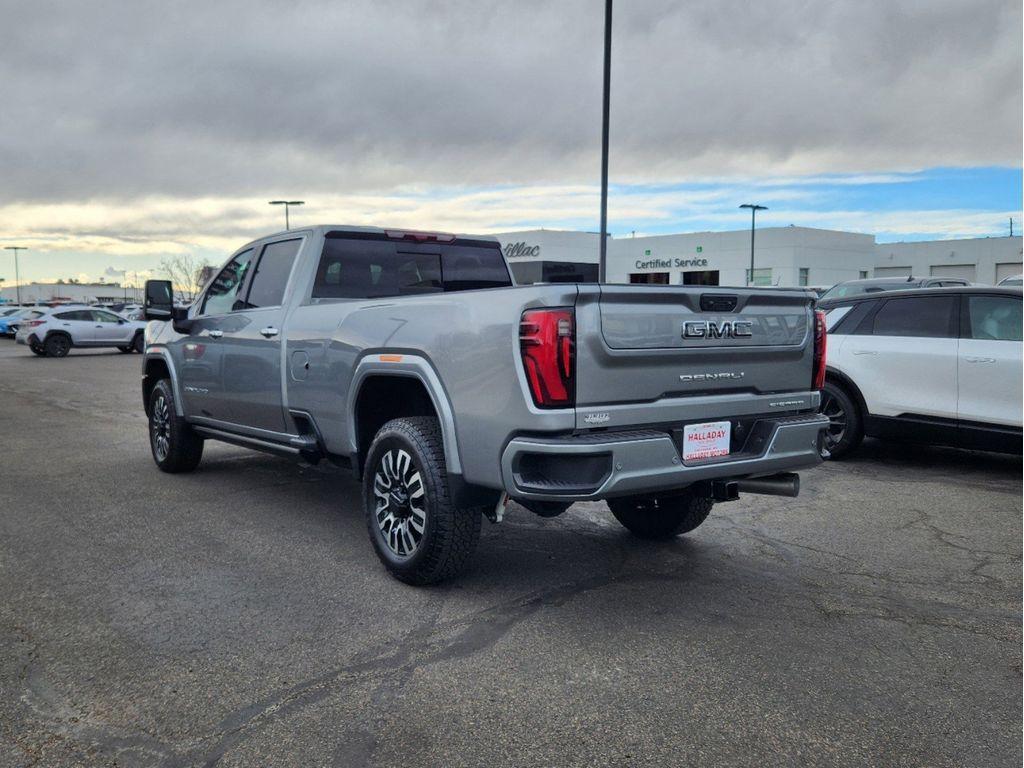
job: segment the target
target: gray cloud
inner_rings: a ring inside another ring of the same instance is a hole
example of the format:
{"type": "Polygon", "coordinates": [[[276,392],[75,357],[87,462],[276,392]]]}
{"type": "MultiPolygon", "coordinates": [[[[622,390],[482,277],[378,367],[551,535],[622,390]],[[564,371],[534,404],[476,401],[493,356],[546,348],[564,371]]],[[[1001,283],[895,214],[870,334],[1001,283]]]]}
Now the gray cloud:
{"type": "MultiPolygon", "coordinates": [[[[549,2],[162,2],[2,2],[0,38],[0,201],[131,199],[137,196],[307,195],[380,191],[400,185],[474,185],[594,182],[598,172],[602,6],[600,0],[549,2]]],[[[700,175],[902,170],[941,165],[1019,164],[1021,148],[1021,5],[1013,0],[780,2],[652,0],[617,4],[614,43],[612,174],[618,180],[675,180],[700,175]]]]}

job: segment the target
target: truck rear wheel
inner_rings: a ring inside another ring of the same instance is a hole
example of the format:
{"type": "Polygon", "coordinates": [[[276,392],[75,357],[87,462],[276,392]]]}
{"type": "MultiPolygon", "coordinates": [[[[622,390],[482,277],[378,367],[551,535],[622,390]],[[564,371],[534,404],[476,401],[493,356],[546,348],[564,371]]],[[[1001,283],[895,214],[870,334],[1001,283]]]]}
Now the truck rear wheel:
{"type": "Polygon", "coordinates": [[[620,523],[634,534],[644,539],[667,539],[696,529],[709,516],[713,503],[712,497],[689,490],[670,496],[636,496],[608,499],[607,503],[613,515],[620,523]]]}
{"type": "Polygon", "coordinates": [[[441,431],[437,419],[429,417],[409,417],[390,420],[378,432],[369,450],[364,473],[364,505],[369,536],[379,558],[394,577],[409,584],[426,585],[452,578],[465,568],[474,552],[480,533],[482,512],[478,507],[462,508],[454,506],[450,497],[441,431]]]}

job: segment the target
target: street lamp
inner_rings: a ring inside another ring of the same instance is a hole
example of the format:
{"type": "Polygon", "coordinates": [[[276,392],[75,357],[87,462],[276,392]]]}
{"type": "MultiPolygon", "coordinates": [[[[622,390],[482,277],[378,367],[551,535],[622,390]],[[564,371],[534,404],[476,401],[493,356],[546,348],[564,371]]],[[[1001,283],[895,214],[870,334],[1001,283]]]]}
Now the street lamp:
{"type": "Polygon", "coordinates": [[[611,41],[612,37],[612,0],[606,0],[605,7],[603,82],[602,117],[601,195],[600,208],[600,231],[599,262],[598,283],[604,283],[606,279],[608,168],[609,139],[610,98],[611,41]]]}
{"type": "Polygon", "coordinates": [[[751,241],[750,268],[748,282],[750,286],[754,285],[754,254],[755,232],[755,222],[756,212],[760,210],[767,210],[766,206],[755,204],[741,204],[740,209],[749,208],[751,211],[751,241]]]}
{"type": "Polygon", "coordinates": [[[290,229],[289,214],[289,207],[303,205],[305,201],[294,201],[277,200],[273,201],[268,201],[270,205],[285,205],[286,230],[290,229]]]}
{"type": "Polygon", "coordinates": [[[14,251],[16,278],[16,291],[17,303],[21,305],[20,292],[20,280],[18,264],[18,252],[22,250],[27,250],[27,247],[15,246],[5,246],[5,250],[10,250],[14,251]]]}

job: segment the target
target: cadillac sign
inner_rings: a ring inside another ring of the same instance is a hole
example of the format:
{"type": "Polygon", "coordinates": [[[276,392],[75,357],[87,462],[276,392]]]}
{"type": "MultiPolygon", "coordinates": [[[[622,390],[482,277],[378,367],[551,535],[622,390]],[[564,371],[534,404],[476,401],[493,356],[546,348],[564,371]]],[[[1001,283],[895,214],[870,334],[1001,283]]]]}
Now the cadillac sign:
{"type": "Polygon", "coordinates": [[[530,246],[525,242],[521,241],[514,243],[507,243],[503,248],[503,252],[505,257],[510,259],[515,258],[535,258],[540,256],[540,246],[536,245],[530,246]]]}

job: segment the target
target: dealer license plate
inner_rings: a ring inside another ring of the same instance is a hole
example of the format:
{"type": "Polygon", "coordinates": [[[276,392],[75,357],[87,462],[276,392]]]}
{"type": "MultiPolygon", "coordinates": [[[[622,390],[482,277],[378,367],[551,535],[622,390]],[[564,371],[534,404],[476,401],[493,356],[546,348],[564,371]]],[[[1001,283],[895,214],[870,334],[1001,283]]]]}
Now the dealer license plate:
{"type": "Polygon", "coordinates": [[[683,460],[688,461],[727,456],[730,451],[731,422],[727,421],[715,422],[688,425],[684,426],[683,443],[683,460]]]}

